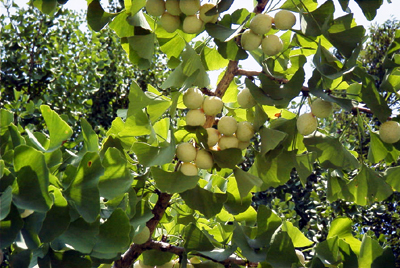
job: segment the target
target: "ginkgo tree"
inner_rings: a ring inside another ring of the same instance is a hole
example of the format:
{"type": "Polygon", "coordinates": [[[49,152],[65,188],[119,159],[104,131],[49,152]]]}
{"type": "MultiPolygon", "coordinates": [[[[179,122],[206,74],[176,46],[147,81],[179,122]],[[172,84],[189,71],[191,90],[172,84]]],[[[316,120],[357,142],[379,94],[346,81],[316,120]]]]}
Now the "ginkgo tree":
{"type": "MultiPolygon", "coordinates": [[[[0,248],[10,250],[8,262],[11,267],[130,267],[188,267],[250,266],[254,267],[395,267],[392,250],[365,233],[360,240],[354,234],[351,220],[340,216],[331,222],[326,240],[318,241],[307,238],[294,220],[280,218],[275,211],[265,206],[252,207],[252,193],[283,185],[295,169],[301,184],[306,184],[315,163],[327,170],[327,191],[331,200],[339,199],[365,207],[384,200],[399,189],[400,168],[396,166],[400,151],[397,130],[384,135],[362,118],[363,113],[373,114],[380,122],[398,128],[396,108],[388,105],[388,95],[398,99],[400,32],[397,32],[384,60],[385,76],[379,87],[357,60],[366,37],[364,26],[356,25],[352,12],[336,18],[334,2],[313,0],[257,1],[252,12],[246,9],[230,10],[233,0],[221,0],[211,5],[206,1],[186,0],[147,1],[141,0],[125,0],[125,10],[115,14],[106,12],[98,0],[88,0],[87,22],[95,32],[109,26],[119,38],[130,62],[144,69],[151,68],[156,48],[166,55],[166,65],[173,70],[160,89],[149,84],[145,93],[135,82],[130,87],[128,108],[121,111],[102,141],[83,117],[80,122],[82,145],[72,149],[67,146],[71,141],[72,129],[48,104],[39,107],[46,126],[46,132],[33,131],[16,123],[14,113],[5,109],[0,109],[0,201],[0,248]],[[342,133],[334,133],[319,127],[328,124],[342,113],[348,113],[358,125],[359,132],[368,133],[370,140],[368,153],[359,152],[354,142],[345,139],[346,127],[342,133]],[[252,21],[258,14],[265,14],[268,31],[252,30],[252,21]],[[252,56],[259,64],[260,71],[249,71],[239,68],[240,62],[252,56]],[[215,90],[211,90],[209,71],[223,69],[215,90]],[[204,105],[211,101],[223,104],[208,115],[204,114],[204,105]],[[251,34],[257,45],[244,45],[241,39],[245,32],[251,34]],[[304,67],[309,60],[314,66],[311,78],[306,81],[304,67]],[[195,163],[197,155],[202,155],[207,163],[199,170],[195,163]],[[273,16],[279,10],[285,10],[283,18],[273,16]],[[294,14],[299,21],[299,27],[294,26],[293,16],[286,14],[294,14]],[[187,122],[188,113],[195,114],[192,123],[187,122]],[[250,165],[245,169],[241,165],[244,161],[250,165]],[[202,27],[188,30],[193,25],[202,27]]],[[[31,0],[31,4],[51,17],[66,0],[31,0]]],[[[383,1],[355,0],[368,20],[372,20],[383,1]]],[[[337,0],[341,10],[348,12],[349,0],[337,0]]]]}

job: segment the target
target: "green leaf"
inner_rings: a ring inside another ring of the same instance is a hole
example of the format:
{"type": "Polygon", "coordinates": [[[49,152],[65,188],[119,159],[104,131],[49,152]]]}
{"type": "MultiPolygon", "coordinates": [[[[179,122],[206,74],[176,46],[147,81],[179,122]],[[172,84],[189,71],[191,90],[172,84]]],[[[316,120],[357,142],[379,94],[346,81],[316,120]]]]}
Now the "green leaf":
{"type": "Polygon", "coordinates": [[[287,133],[276,130],[269,128],[264,127],[260,129],[261,145],[261,155],[265,155],[266,154],[270,151],[276,148],[283,140],[287,138],[288,134],[287,133]]]}
{"type": "Polygon", "coordinates": [[[227,42],[231,40],[239,34],[245,25],[248,20],[249,20],[251,16],[250,13],[236,29],[234,29],[228,28],[220,24],[216,24],[208,23],[205,26],[206,30],[210,36],[211,36],[218,40],[223,42],[227,42]]]}
{"type": "Polygon", "coordinates": [[[97,152],[99,149],[98,138],[96,133],[92,128],[85,118],[82,118],[81,121],[82,132],[83,136],[84,144],[83,143],[84,149],[82,149],[86,152],[97,152]]]}
{"type": "Polygon", "coordinates": [[[361,42],[364,37],[365,33],[365,30],[363,26],[357,26],[340,32],[332,33],[328,32],[326,35],[327,39],[337,48],[339,52],[343,54],[346,58],[350,58],[352,55],[354,49],[356,49],[361,42]]]}
{"type": "Polygon", "coordinates": [[[303,11],[300,18],[301,29],[302,33],[306,35],[315,37],[321,34],[323,29],[325,28],[332,22],[335,9],[333,2],[330,0],[328,0],[314,11],[310,12],[303,11]]]}
{"type": "Polygon", "coordinates": [[[199,177],[197,176],[186,176],[179,172],[168,172],[161,169],[157,167],[151,167],[151,172],[154,179],[157,185],[157,187],[160,191],[165,192],[170,194],[179,193],[185,192],[186,190],[193,189],[197,184],[199,177]]]}
{"type": "Polygon", "coordinates": [[[383,254],[383,248],[380,246],[378,241],[366,235],[363,236],[361,247],[358,262],[359,267],[371,267],[371,266],[375,259],[376,259],[383,254]]]}
{"type": "Polygon", "coordinates": [[[396,149],[392,144],[384,143],[379,137],[379,135],[373,132],[370,132],[370,139],[371,139],[369,148],[368,153],[368,160],[372,163],[377,163],[383,160],[385,160],[388,162],[392,162],[396,160],[400,155],[400,151],[396,150],[396,149]]]}
{"type": "MultiPolygon", "coordinates": [[[[328,239],[322,242],[318,243],[316,247],[315,248],[316,256],[326,265],[338,265],[342,260],[339,249],[339,238],[336,236],[333,237],[328,239]]],[[[364,267],[366,266],[362,266],[360,267],[364,267]]]]}
{"type": "Polygon", "coordinates": [[[57,4],[57,0],[31,0],[30,4],[34,4],[32,5],[37,8],[42,12],[46,14],[54,14],[55,10],[56,12],[57,4]]]}
{"type": "Polygon", "coordinates": [[[150,146],[149,144],[141,142],[135,142],[132,147],[133,152],[137,155],[139,161],[142,165],[150,167],[150,166],[161,165],[171,162],[175,155],[175,142],[171,143],[167,143],[163,146],[150,146]]]}
{"type": "Polygon", "coordinates": [[[77,210],[80,215],[88,222],[95,222],[100,212],[100,198],[98,185],[99,179],[104,173],[104,169],[102,165],[98,154],[93,152],[88,152],[83,156],[72,182],[64,192],[67,199],[77,210]]]}
{"type": "Polygon", "coordinates": [[[210,48],[207,46],[205,46],[201,54],[202,62],[203,62],[207,72],[208,71],[218,70],[227,66],[228,62],[228,60],[223,58],[215,48],[210,48]]]}
{"type": "Polygon", "coordinates": [[[56,252],[50,249],[47,254],[43,258],[39,257],[38,260],[39,267],[55,267],[72,268],[77,267],[84,268],[88,268],[92,267],[92,263],[88,258],[83,256],[80,252],[72,250],[68,250],[59,252],[56,252]]]}
{"type": "Polygon", "coordinates": [[[18,252],[19,251],[14,251],[10,257],[10,258],[9,262],[11,267],[15,267],[28,268],[31,261],[32,255],[32,250],[28,249],[24,250],[22,250],[18,252]]]}
{"type": "Polygon", "coordinates": [[[39,247],[42,243],[39,238],[38,234],[42,225],[45,215],[44,213],[36,212],[28,216],[29,217],[24,218],[24,225],[22,229],[21,228],[21,233],[26,244],[28,248],[34,250],[34,249],[38,249],[39,247]]]}
{"type": "Polygon", "coordinates": [[[217,262],[221,262],[225,260],[229,257],[235,252],[237,247],[235,245],[233,246],[227,246],[226,248],[222,249],[215,249],[211,251],[196,251],[196,252],[213,260],[217,262]]]}
{"type": "Polygon", "coordinates": [[[234,171],[234,175],[236,180],[238,189],[240,194],[241,199],[242,198],[246,197],[251,190],[255,187],[260,188],[263,183],[263,181],[259,178],[247,172],[246,172],[239,168],[236,168],[232,171],[234,171]]]}
{"type": "Polygon", "coordinates": [[[400,191],[400,180],[398,179],[400,176],[400,167],[391,167],[386,170],[386,181],[394,190],[399,191],[400,191]]]}
{"type": "Polygon", "coordinates": [[[396,266],[396,262],[395,257],[393,253],[393,250],[389,247],[385,247],[381,255],[379,257],[375,258],[371,266],[371,268],[382,268],[380,267],[395,268],[396,266]]]}
{"type": "Polygon", "coordinates": [[[4,133],[8,130],[8,126],[14,121],[14,113],[13,113],[10,111],[4,109],[0,109],[0,119],[1,117],[0,124],[0,136],[4,135],[4,133]]]}
{"type": "Polygon", "coordinates": [[[228,10],[231,6],[233,2],[233,0],[220,0],[216,5],[216,6],[206,12],[206,15],[209,16],[215,15],[223,12],[228,10]]]}
{"type": "Polygon", "coordinates": [[[289,236],[292,242],[294,247],[298,248],[311,246],[314,242],[313,242],[306,237],[302,232],[289,221],[284,221],[282,225],[282,231],[286,232],[289,236]]]}
{"type": "Polygon", "coordinates": [[[61,119],[61,118],[57,113],[50,109],[50,107],[46,105],[41,105],[40,108],[48,129],[50,136],[50,144],[48,148],[46,148],[48,153],[57,149],[66,141],[70,138],[72,134],[72,130],[65,121],[61,119]]]}
{"type": "Polygon", "coordinates": [[[236,221],[234,222],[235,230],[234,228],[232,239],[232,243],[237,245],[240,248],[243,255],[247,260],[254,262],[260,262],[266,259],[266,254],[264,250],[256,250],[256,249],[252,247],[253,241],[253,240],[248,237],[245,233],[242,227],[236,221]]]}
{"type": "Polygon", "coordinates": [[[175,254],[173,254],[169,252],[165,252],[157,250],[152,250],[147,250],[142,254],[143,258],[143,261],[145,265],[154,266],[161,266],[171,260],[174,255],[175,254]]]}
{"type": "Polygon", "coordinates": [[[224,149],[226,150],[216,151],[211,151],[214,161],[220,168],[227,168],[234,169],[236,165],[242,161],[242,153],[240,149],[234,148],[224,149]]]}
{"type": "Polygon", "coordinates": [[[88,2],[87,21],[89,25],[93,30],[98,32],[99,31],[113,19],[117,14],[113,14],[105,12],[101,5],[99,0],[89,0],[88,2]]]}
{"type": "Polygon", "coordinates": [[[284,232],[278,232],[274,237],[270,247],[267,253],[267,262],[271,264],[272,266],[277,268],[282,267],[292,267],[292,264],[297,264],[299,260],[295,252],[294,246],[292,242],[291,238],[288,233],[283,231],[284,232]]]}
{"type": "Polygon", "coordinates": [[[357,239],[353,236],[353,223],[351,219],[343,217],[338,217],[333,220],[329,229],[329,232],[327,238],[331,238],[336,236],[342,239],[348,244],[349,244],[353,252],[358,255],[360,251],[361,243],[361,241],[357,239]]]}
{"type": "Polygon", "coordinates": [[[0,200],[0,221],[1,221],[6,218],[9,213],[11,208],[12,198],[12,187],[10,186],[8,186],[5,191],[1,193],[0,200]]]}
{"type": "Polygon", "coordinates": [[[330,177],[328,180],[327,197],[329,201],[329,202],[333,202],[339,199],[343,199],[349,202],[353,202],[354,200],[354,196],[350,193],[349,188],[346,181],[338,177],[330,177]]]}
{"type": "Polygon", "coordinates": [[[183,246],[186,250],[188,252],[193,251],[191,250],[209,251],[214,249],[214,247],[211,243],[209,239],[207,237],[195,224],[191,223],[189,225],[184,228],[183,234],[184,242],[183,246]]]}
{"type": "Polygon", "coordinates": [[[369,1],[371,0],[355,0],[355,1],[359,6],[362,10],[364,14],[368,21],[372,21],[375,18],[377,11],[383,3],[383,0],[369,1]]]}
{"type": "Polygon", "coordinates": [[[235,61],[242,60],[246,59],[248,56],[247,52],[240,47],[236,44],[235,40],[231,40],[227,42],[223,42],[216,39],[214,39],[214,41],[218,47],[218,51],[222,57],[226,59],[235,61]]]}
{"type": "Polygon", "coordinates": [[[317,0],[286,0],[286,2],[282,4],[283,5],[279,8],[289,10],[294,12],[298,12],[304,8],[304,6],[307,7],[308,10],[311,11],[315,10],[318,6],[318,4],[317,0]]]}
{"type": "Polygon", "coordinates": [[[5,248],[10,246],[15,240],[17,236],[24,224],[23,220],[21,218],[17,208],[12,204],[11,203],[10,211],[7,216],[7,217],[1,220],[0,223],[0,242],[1,248],[5,248]]]}
{"type": "Polygon", "coordinates": [[[227,195],[227,199],[225,203],[224,204],[224,208],[231,214],[236,215],[245,211],[250,207],[252,200],[252,195],[250,192],[245,196],[241,197],[239,191],[236,180],[233,176],[229,176],[231,177],[228,177],[228,185],[226,191],[227,195]]]}
{"type": "Polygon", "coordinates": [[[197,210],[201,213],[208,219],[214,216],[220,212],[223,206],[223,204],[227,198],[226,194],[217,193],[213,193],[207,190],[203,189],[196,184],[196,187],[187,191],[180,193],[180,195],[188,206],[193,209],[197,210]]]}
{"type": "Polygon", "coordinates": [[[313,170],[313,165],[316,160],[317,156],[318,155],[314,152],[307,152],[309,153],[297,154],[294,158],[294,164],[299,177],[303,185],[305,185],[307,181],[307,178],[312,174],[313,170]]]}
{"type": "Polygon", "coordinates": [[[355,203],[362,206],[369,205],[375,202],[379,202],[384,200],[390,196],[393,192],[390,185],[388,185],[382,177],[377,173],[373,170],[363,165],[360,172],[353,179],[348,185],[350,191],[353,195],[355,199],[355,203]]]}

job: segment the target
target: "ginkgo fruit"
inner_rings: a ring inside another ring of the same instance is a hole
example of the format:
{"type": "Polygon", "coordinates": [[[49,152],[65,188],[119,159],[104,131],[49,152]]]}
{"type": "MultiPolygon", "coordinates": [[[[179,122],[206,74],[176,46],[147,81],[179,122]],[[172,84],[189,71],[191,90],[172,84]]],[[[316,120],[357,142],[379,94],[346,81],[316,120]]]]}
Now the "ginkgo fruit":
{"type": "Polygon", "coordinates": [[[215,146],[220,138],[220,134],[218,130],[214,128],[206,128],[207,134],[208,136],[207,140],[207,144],[210,148],[211,147],[215,146]]]}
{"type": "Polygon", "coordinates": [[[204,125],[206,121],[206,117],[204,113],[199,109],[195,109],[189,111],[186,116],[186,124],[190,126],[200,126],[204,125]]]}
{"type": "Polygon", "coordinates": [[[197,13],[199,11],[200,7],[200,0],[180,0],[179,7],[180,5],[180,10],[186,15],[193,15],[197,13]]]}
{"type": "Polygon", "coordinates": [[[185,142],[178,145],[176,149],[176,154],[179,160],[180,160],[183,162],[190,162],[195,160],[197,152],[195,147],[190,143],[189,142],[185,142]]]}
{"type": "Polygon", "coordinates": [[[191,163],[184,163],[180,166],[180,170],[184,175],[189,176],[197,176],[198,174],[198,169],[196,165],[191,163]]]}
{"type": "Polygon", "coordinates": [[[215,23],[218,19],[219,14],[212,15],[210,16],[206,15],[206,11],[207,12],[211,9],[215,7],[215,5],[211,3],[206,3],[201,6],[199,10],[200,19],[205,23],[215,23]]]}
{"type": "Polygon", "coordinates": [[[238,93],[237,100],[238,104],[243,108],[247,109],[248,108],[254,107],[256,105],[256,101],[248,88],[245,88],[238,93]]]}
{"type": "Polygon", "coordinates": [[[147,13],[153,16],[160,16],[164,13],[165,9],[165,4],[164,0],[147,0],[145,5],[147,13]]]}
{"type": "Polygon", "coordinates": [[[294,26],[296,22],[296,18],[294,14],[291,12],[287,10],[282,10],[278,12],[277,12],[274,17],[274,23],[277,29],[284,30],[290,29],[294,26]]]}
{"type": "Polygon", "coordinates": [[[329,116],[332,113],[333,109],[333,105],[331,102],[323,100],[324,99],[319,99],[314,100],[311,105],[311,110],[313,114],[314,115],[319,118],[325,118],[329,116]]]}
{"type": "Polygon", "coordinates": [[[141,231],[132,238],[132,242],[138,244],[143,244],[149,240],[150,236],[150,231],[148,227],[146,225],[141,231]]]}
{"type": "Polygon", "coordinates": [[[304,114],[303,114],[298,117],[296,125],[297,125],[297,129],[300,134],[305,136],[310,134],[314,132],[317,128],[317,120],[312,113],[306,113],[304,114]]]}
{"type": "Polygon", "coordinates": [[[149,265],[143,264],[145,263],[141,260],[137,261],[136,261],[133,266],[135,268],[154,268],[154,267],[149,265]]]}
{"type": "Polygon", "coordinates": [[[215,96],[211,96],[204,99],[203,106],[203,110],[205,114],[210,116],[214,116],[221,112],[223,107],[223,103],[221,99],[220,98],[215,96]]]}
{"type": "Polygon", "coordinates": [[[390,144],[395,143],[400,140],[400,126],[398,122],[394,121],[386,121],[388,122],[384,122],[380,127],[379,131],[379,135],[382,141],[390,144]]]}
{"type": "Polygon", "coordinates": [[[262,40],[262,36],[257,34],[253,32],[249,29],[246,30],[246,31],[242,33],[241,38],[241,45],[244,50],[251,51],[257,49],[261,44],[262,40]]]}
{"type": "Polygon", "coordinates": [[[210,169],[212,168],[214,163],[212,155],[207,151],[202,149],[198,151],[196,156],[195,163],[198,168],[205,169],[210,169]]]}
{"type": "Polygon", "coordinates": [[[266,35],[268,36],[264,37],[261,44],[262,50],[265,54],[269,56],[273,56],[277,54],[283,50],[283,46],[284,46],[282,41],[279,36],[273,35],[266,35]]]}
{"type": "Polygon", "coordinates": [[[200,264],[201,262],[202,261],[198,258],[200,257],[194,256],[190,258],[189,261],[191,264],[200,264]]]}
{"type": "Polygon", "coordinates": [[[176,261],[174,260],[170,260],[172,261],[167,262],[160,266],[156,266],[156,268],[172,268],[176,265],[176,261]]]}
{"type": "Polygon", "coordinates": [[[203,103],[204,98],[203,94],[199,89],[195,88],[190,88],[184,93],[183,98],[183,102],[186,107],[190,109],[196,109],[200,108],[203,103]]]}
{"type": "Polygon", "coordinates": [[[180,18],[177,16],[171,15],[170,13],[166,12],[161,16],[161,17],[160,21],[161,25],[167,32],[172,33],[176,31],[179,28],[180,24],[180,18]]]}
{"type": "Polygon", "coordinates": [[[204,24],[202,20],[201,21],[197,13],[196,15],[189,15],[184,19],[183,23],[182,28],[185,33],[194,34],[201,32],[203,29],[204,24]]]}
{"type": "Polygon", "coordinates": [[[221,150],[223,150],[231,148],[238,148],[239,142],[239,140],[234,136],[222,136],[219,141],[218,144],[221,150]]]}
{"type": "Polygon", "coordinates": [[[231,136],[236,132],[237,128],[237,123],[236,119],[230,116],[223,116],[219,121],[217,127],[219,132],[224,135],[227,136],[231,136]]]}
{"type": "Polygon", "coordinates": [[[239,141],[238,146],[239,149],[242,150],[243,150],[249,147],[250,143],[250,141],[239,141]]]}
{"type": "Polygon", "coordinates": [[[170,15],[178,16],[182,13],[180,8],[180,4],[179,0],[166,0],[165,5],[165,7],[168,13],[172,14],[170,15]]]}
{"type": "Polygon", "coordinates": [[[244,122],[239,122],[237,125],[236,136],[239,141],[244,141],[242,142],[250,141],[250,140],[254,135],[254,129],[252,124],[246,121],[242,121],[244,122]]]}
{"type": "Polygon", "coordinates": [[[272,26],[272,17],[266,14],[257,14],[251,21],[249,27],[254,33],[261,35],[263,35],[270,31],[270,30],[272,26]]]}

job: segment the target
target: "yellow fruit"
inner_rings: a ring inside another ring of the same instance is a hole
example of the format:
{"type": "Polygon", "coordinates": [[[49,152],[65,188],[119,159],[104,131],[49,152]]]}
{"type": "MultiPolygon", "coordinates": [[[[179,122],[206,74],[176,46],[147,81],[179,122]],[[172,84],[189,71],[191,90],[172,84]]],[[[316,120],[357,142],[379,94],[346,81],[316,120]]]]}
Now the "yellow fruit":
{"type": "Polygon", "coordinates": [[[219,141],[218,144],[221,150],[224,150],[230,148],[238,148],[239,142],[239,140],[234,136],[222,136],[219,141]]]}
{"type": "Polygon", "coordinates": [[[256,34],[249,29],[247,29],[241,36],[241,45],[243,49],[249,51],[257,49],[260,45],[262,40],[262,36],[257,34],[256,34]]]}
{"type": "Polygon", "coordinates": [[[283,43],[281,39],[278,36],[274,35],[269,35],[265,37],[264,37],[261,44],[263,52],[267,55],[269,56],[273,56],[279,53],[283,50],[283,43]]]}
{"type": "Polygon", "coordinates": [[[183,162],[190,162],[195,160],[197,152],[195,148],[191,143],[186,142],[178,145],[176,149],[176,154],[179,160],[183,162]]]}
{"type": "Polygon", "coordinates": [[[211,16],[207,16],[205,13],[211,9],[215,7],[215,5],[210,3],[206,3],[201,6],[199,10],[200,15],[200,19],[205,23],[214,23],[218,20],[218,16],[220,15],[216,14],[211,16]]]}
{"type": "Polygon", "coordinates": [[[183,102],[186,107],[190,109],[196,109],[200,108],[203,102],[204,98],[203,94],[199,89],[195,88],[190,88],[184,93],[183,98],[183,102]]]}
{"type": "Polygon", "coordinates": [[[278,12],[277,12],[274,17],[274,23],[277,29],[284,30],[290,29],[294,26],[296,22],[296,18],[294,14],[291,12],[286,10],[282,10],[278,12]]]}
{"type": "Polygon", "coordinates": [[[200,126],[204,125],[206,121],[206,117],[204,113],[200,110],[199,109],[195,109],[189,111],[186,116],[186,124],[190,126],[200,126]]]}
{"type": "Polygon", "coordinates": [[[266,14],[257,14],[252,20],[250,23],[249,28],[255,33],[261,35],[263,35],[270,31],[270,30],[272,26],[272,17],[266,14]]]}
{"type": "Polygon", "coordinates": [[[147,0],[145,5],[147,13],[153,16],[160,16],[164,13],[165,9],[165,4],[164,0],[147,0]]]}
{"type": "Polygon", "coordinates": [[[242,150],[247,149],[249,147],[250,143],[250,141],[239,141],[238,146],[239,149],[242,150]]]}
{"type": "Polygon", "coordinates": [[[199,11],[200,7],[200,0],[180,0],[179,7],[180,5],[180,9],[182,12],[183,13],[187,15],[193,15],[197,13],[199,11]]]}
{"type": "Polygon", "coordinates": [[[193,34],[200,33],[203,29],[204,24],[203,21],[201,21],[198,15],[189,15],[184,19],[182,28],[185,33],[193,34]]]}
{"type": "Polygon", "coordinates": [[[305,136],[310,134],[314,132],[317,128],[317,120],[313,115],[312,113],[307,113],[303,114],[298,117],[296,125],[297,125],[297,129],[300,134],[305,136]]]}
{"type": "Polygon", "coordinates": [[[204,100],[203,105],[203,109],[205,114],[210,116],[214,116],[220,113],[221,113],[223,107],[223,103],[221,99],[219,97],[211,96],[213,97],[208,97],[204,100]]]}
{"type": "Polygon", "coordinates": [[[382,141],[390,144],[395,143],[400,140],[400,126],[398,122],[394,121],[386,121],[388,122],[384,122],[380,127],[379,134],[382,141]]]}
{"type": "Polygon", "coordinates": [[[256,101],[248,88],[246,88],[239,92],[239,93],[237,97],[238,104],[243,108],[247,109],[248,108],[254,107],[256,105],[256,101]]]}
{"type": "Polygon", "coordinates": [[[229,116],[225,116],[220,119],[217,126],[220,133],[226,136],[231,136],[236,132],[237,128],[237,122],[233,117],[229,116]]]}
{"type": "Polygon", "coordinates": [[[182,13],[179,6],[179,0],[166,0],[165,5],[167,12],[171,14],[171,15],[178,16],[182,13]]]}
{"type": "Polygon", "coordinates": [[[146,225],[140,232],[133,237],[132,242],[138,244],[143,244],[149,240],[150,236],[150,231],[148,227],[146,225]]]}
{"type": "Polygon", "coordinates": [[[174,32],[179,28],[180,24],[180,19],[178,16],[174,16],[167,12],[166,12],[161,16],[160,23],[161,21],[161,25],[167,32],[171,33],[174,32]]]}
{"type": "Polygon", "coordinates": [[[191,163],[184,163],[180,166],[180,170],[184,175],[189,176],[197,176],[198,174],[198,169],[196,165],[191,163]]]}
{"type": "Polygon", "coordinates": [[[236,136],[239,141],[246,142],[250,141],[250,140],[254,135],[254,129],[251,123],[250,123],[246,121],[242,121],[244,122],[239,122],[237,125],[236,136]]]}
{"type": "Polygon", "coordinates": [[[213,158],[211,154],[205,150],[199,150],[197,153],[195,161],[195,163],[198,168],[205,169],[210,169],[213,167],[214,161],[213,163],[213,158]]]}
{"type": "Polygon", "coordinates": [[[321,99],[317,99],[313,101],[311,105],[311,110],[313,114],[314,115],[319,118],[325,118],[329,116],[332,113],[333,109],[333,104],[330,102],[321,99]]]}
{"type": "Polygon", "coordinates": [[[206,128],[207,134],[208,134],[207,145],[210,147],[212,147],[217,144],[218,141],[220,137],[220,134],[218,130],[214,128],[206,128]]]}

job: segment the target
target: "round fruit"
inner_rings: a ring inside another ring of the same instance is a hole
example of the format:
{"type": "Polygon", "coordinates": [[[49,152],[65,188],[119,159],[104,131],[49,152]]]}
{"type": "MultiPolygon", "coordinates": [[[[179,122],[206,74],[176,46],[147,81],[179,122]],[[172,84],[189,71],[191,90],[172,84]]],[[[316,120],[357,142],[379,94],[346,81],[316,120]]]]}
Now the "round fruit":
{"type": "Polygon", "coordinates": [[[231,136],[236,132],[237,128],[237,122],[233,117],[229,116],[225,116],[220,119],[217,126],[220,133],[226,136],[231,136]]]}
{"type": "Polygon", "coordinates": [[[205,114],[210,116],[214,116],[221,112],[223,107],[223,103],[221,99],[219,97],[211,96],[213,97],[208,97],[204,100],[203,105],[203,109],[205,114]]]}
{"type": "Polygon", "coordinates": [[[262,36],[257,34],[256,34],[249,29],[247,29],[241,36],[241,45],[243,49],[249,51],[257,49],[260,45],[262,40],[262,36]]]}
{"type": "Polygon", "coordinates": [[[317,99],[311,103],[311,110],[313,114],[314,115],[319,118],[325,118],[329,116],[332,113],[333,109],[333,104],[330,102],[326,101],[322,99],[317,99]]]}
{"type": "Polygon", "coordinates": [[[179,28],[180,24],[180,19],[178,16],[174,16],[167,12],[166,12],[161,16],[160,23],[161,21],[161,25],[167,32],[172,33],[176,31],[179,28]]]}
{"type": "Polygon", "coordinates": [[[199,257],[195,256],[189,259],[189,260],[191,264],[200,264],[201,263],[201,259],[200,261],[199,257]]]}
{"type": "Polygon", "coordinates": [[[179,6],[179,0],[166,0],[165,5],[167,12],[171,14],[171,15],[178,16],[182,13],[179,6]]]}
{"type": "Polygon", "coordinates": [[[207,133],[208,135],[207,144],[210,148],[211,147],[215,146],[220,138],[220,134],[218,130],[214,128],[206,128],[207,133]]]}
{"type": "Polygon", "coordinates": [[[239,141],[246,142],[250,141],[250,140],[254,135],[254,129],[251,123],[250,123],[246,121],[242,121],[244,122],[239,122],[237,125],[236,136],[239,141]]]}
{"type": "Polygon", "coordinates": [[[190,109],[196,109],[200,108],[203,102],[204,98],[203,94],[199,89],[195,88],[190,88],[184,93],[183,98],[183,102],[186,107],[190,109]]]}
{"type": "Polygon", "coordinates": [[[200,110],[198,109],[194,109],[196,110],[191,110],[187,113],[186,118],[186,124],[190,126],[200,126],[204,125],[206,121],[206,117],[204,113],[200,110]]]}
{"type": "Polygon", "coordinates": [[[180,10],[185,14],[189,16],[189,15],[193,15],[197,13],[199,11],[200,7],[200,0],[180,0],[179,7],[180,5],[180,10]]]}
{"type": "Polygon", "coordinates": [[[132,238],[132,242],[138,244],[143,244],[149,240],[150,236],[150,231],[148,227],[146,226],[141,230],[142,231],[138,233],[132,238]]]}
{"type": "Polygon", "coordinates": [[[182,28],[185,33],[191,34],[195,34],[201,32],[203,28],[203,21],[201,20],[200,19],[198,15],[189,15],[184,19],[182,28]]]}
{"type": "Polygon", "coordinates": [[[251,21],[249,26],[252,31],[257,34],[262,35],[266,34],[271,29],[272,25],[272,17],[266,14],[257,14],[251,21]]]}
{"type": "Polygon", "coordinates": [[[219,141],[218,144],[221,150],[224,150],[230,148],[238,148],[239,142],[239,140],[234,136],[222,136],[219,141]]]}
{"type": "Polygon", "coordinates": [[[197,153],[195,163],[198,168],[205,169],[210,169],[213,167],[214,161],[213,163],[213,158],[211,154],[205,150],[199,150],[197,153]]]}
{"type": "Polygon", "coordinates": [[[380,127],[379,134],[382,141],[390,144],[395,143],[400,140],[400,126],[398,122],[394,121],[386,121],[388,122],[384,122],[380,127]]]}
{"type": "Polygon", "coordinates": [[[198,174],[198,169],[196,165],[191,163],[183,163],[180,168],[180,170],[184,175],[189,176],[197,176],[198,174]]]}
{"type": "Polygon", "coordinates": [[[176,149],[176,154],[179,160],[183,162],[190,162],[195,160],[197,152],[195,148],[191,143],[186,142],[178,145],[176,149]]]}
{"type": "Polygon", "coordinates": [[[286,10],[282,10],[278,12],[277,12],[274,17],[274,23],[277,29],[284,30],[290,29],[294,26],[296,22],[296,18],[294,14],[291,12],[286,10]]]}
{"type": "Polygon", "coordinates": [[[149,265],[143,264],[145,263],[141,260],[137,261],[134,263],[134,268],[154,268],[154,267],[149,265]]]}
{"type": "Polygon", "coordinates": [[[164,13],[165,9],[165,4],[164,0],[147,0],[145,5],[147,13],[153,16],[160,16],[164,13]]]}
{"type": "Polygon", "coordinates": [[[239,141],[238,146],[239,149],[242,150],[247,149],[250,144],[250,141],[239,141]]]}
{"type": "Polygon", "coordinates": [[[247,109],[248,108],[254,107],[256,104],[256,102],[249,89],[247,88],[246,88],[239,92],[239,93],[237,97],[238,104],[243,108],[247,109]]]}
{"type": "Polygon", "coordinates": [[[277,54],[283,50],[283,43],[281,39],[278,36],[274,35],[269,35],[265,37],[264,38],[261,44],[263,52],[267,55],[269,56],[273,56],[277,54]]]}
{"type": "Polygon", "coordinates": [[[302,265],[305,265],[305,258],[302,252],[298,250],[295,250],[295,252],[299,260],[302,265]]]}
{"type": "Polygon", "coordinates": [[[201,6],[199,10],[200,18],[204,23],[214,23],[218,20],[218,16],[220,15],[217,14],[209,16],[205,14],[206,12],[215,7],[215,5],[210,3],[206,3],[201,6]]]}
{"type": "Polygon", "coordinates": [[[303,114],[298,117],[296,125],[297,125],[297,129],[300,134],[305,136],[310,134],[314,132],[317,128],[317,120],[313,115],[312,113],[307,113],[303,114]]]}
{"type": "Polygon", "coordinates": [[[168,262],[163,264],[164,265],[158,266],[155,267],[157,268],[173,268],[176,263],[176,261],[174,260],[172,260],[168,262]]]}

